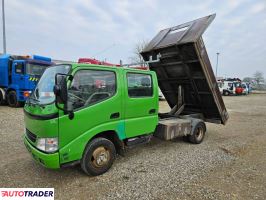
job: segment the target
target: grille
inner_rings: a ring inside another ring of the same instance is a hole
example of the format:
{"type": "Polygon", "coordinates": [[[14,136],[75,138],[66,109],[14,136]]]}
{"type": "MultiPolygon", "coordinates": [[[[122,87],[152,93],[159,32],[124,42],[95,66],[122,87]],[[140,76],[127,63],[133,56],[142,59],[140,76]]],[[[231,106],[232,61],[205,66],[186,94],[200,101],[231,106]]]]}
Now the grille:
{"type": "Polygon", "coordinates": [[[31,132],[27,129],[26,130],[26,134],[29,139],[33,142],[36,142],[36,135],[31,132]]]}

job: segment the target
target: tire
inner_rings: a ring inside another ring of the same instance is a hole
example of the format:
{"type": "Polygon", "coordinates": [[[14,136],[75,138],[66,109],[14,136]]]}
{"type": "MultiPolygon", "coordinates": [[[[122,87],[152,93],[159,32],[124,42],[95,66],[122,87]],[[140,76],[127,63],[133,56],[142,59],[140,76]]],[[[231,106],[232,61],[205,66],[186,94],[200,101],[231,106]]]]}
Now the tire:
{"type": "Polygon", "coordinates": [[[199,122],[195,127],[191,136],[190,134],[188,137],[189,142],[193,143],[194,144],[200,144],[203,140],[205,135],[206,129],[205,124],[203,122],[199,122]]]}
{"type": "Polygon", "coordinates": [[[4,98],[2,92],[0,90],[0,105],[3,105],[5,101],[4,102],[4,98]]]}
{"type": "Polygon", "coordinates": [[[227,91],[225,91],[223,92],[224,96],[228,96],[229,94],[229,92],[227,91]]]}
{"type": "Polygon", "coordinates": [[[19,101],[17,100],[17,96],[16,92],[12,90],[13,91],[9,91],[7,95],[7,102],[10,107],[20,107],[21,105],[19,101]]]}
{"type": "Polygon", "coordinates": [[[81,167],[84,172],[88,175],[95,176],[100,175],[108,171],[111,167],[115,158],[116,154],[116,150],[114,144],[109,140],[105,138],[95,138],[90,142],[88,143],[81,160],[81,167]]]}

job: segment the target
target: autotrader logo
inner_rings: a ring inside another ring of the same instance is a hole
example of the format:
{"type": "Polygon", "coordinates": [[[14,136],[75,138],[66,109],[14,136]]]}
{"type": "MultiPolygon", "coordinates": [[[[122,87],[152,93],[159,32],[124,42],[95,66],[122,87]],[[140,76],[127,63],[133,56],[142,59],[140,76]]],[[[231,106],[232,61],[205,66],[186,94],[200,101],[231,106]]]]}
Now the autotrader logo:
{"type": "Polygon", "coordinates": [[[32,200],[36,199],[41,200],[39,199],[46,200],[54,200],[54,188],[0,188],[1,196],[0,196],[1,198],[0,199],[32,199],[32,200]]]}

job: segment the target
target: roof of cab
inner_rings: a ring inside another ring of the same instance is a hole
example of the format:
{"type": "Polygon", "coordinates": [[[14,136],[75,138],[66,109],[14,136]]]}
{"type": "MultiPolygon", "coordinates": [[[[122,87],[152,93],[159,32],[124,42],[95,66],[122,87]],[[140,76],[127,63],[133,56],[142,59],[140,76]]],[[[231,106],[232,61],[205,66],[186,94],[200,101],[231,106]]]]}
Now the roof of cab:
{"type": "Polygon", "coordinates": [[[72,65],[72,68],[84,67],[88,67],[88,68],[92,67],[96,68],[95,67],[103,69],[108,69],[123,70],[136,72],[147,73],[153,73],[152,71],[146,70],[137,69],[128,67],[120,67],[113,65],[115,66],[99,65],[94,64],[80,63],[74,63],[74,62],[70,65],[72,65]]]}

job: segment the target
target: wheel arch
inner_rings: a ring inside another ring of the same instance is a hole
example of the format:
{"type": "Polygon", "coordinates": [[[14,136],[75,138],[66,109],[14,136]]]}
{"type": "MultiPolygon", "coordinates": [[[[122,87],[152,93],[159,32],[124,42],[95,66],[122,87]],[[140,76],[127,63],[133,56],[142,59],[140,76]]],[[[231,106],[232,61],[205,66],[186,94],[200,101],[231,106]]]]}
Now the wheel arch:
{"type": "Polygon", "coordinates": [[[86,132],[75,139],[71,141],[71,142],[64,146],[59,150],[60,154],[60,160],[61,164],[63,164],[69,162],[75,161],[82,159],[84,153],[87,146],[93,139],[101,137],[105,138],[109,140],[114,143],[115,147],[117,153],[120,153],[123,148],[124,150],[124,143],[123,141],[119,139],[118,132],[114,130],[110,129],[102,130],[97,129],[93,131],[91,130],[86,132]]]}
{"type": "Polygon", "coordinates": [[[107,139],[111,141],[115,146],[117,152],[119,152],[121,148],[124,148],[124,142],[119,139],[118,134],[116,131],[112,130],[106,130],[108,131],[103,131],[95,135],[87,142],[86,147],[87,145],[90,141],[91,141],[96,138],[102,137],[107,139]]]}
{"type": "Polygon", "coordinates": [[[12,88],[8,88],[6,91],[6,95],[11,91],[16,91],[16,89],[12,88]]]}

